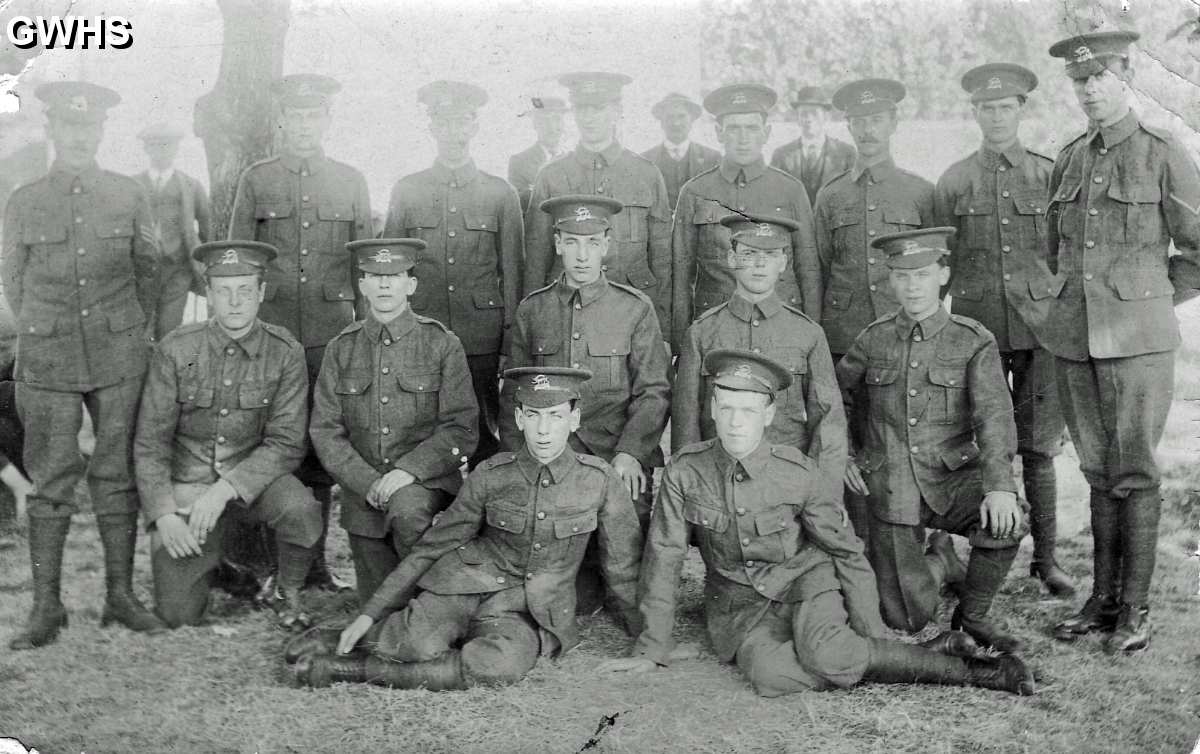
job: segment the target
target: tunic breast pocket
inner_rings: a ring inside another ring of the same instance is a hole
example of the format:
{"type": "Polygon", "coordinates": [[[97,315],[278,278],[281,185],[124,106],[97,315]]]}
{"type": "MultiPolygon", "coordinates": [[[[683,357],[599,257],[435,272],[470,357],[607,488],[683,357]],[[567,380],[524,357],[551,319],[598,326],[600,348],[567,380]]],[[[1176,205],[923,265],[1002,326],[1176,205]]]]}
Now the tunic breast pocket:
{"type": "Polygon", "coordinates": [[[438,413],[438,395],[441,385],[441,371],[423,371],[397,374],[396,379],[399,393],[410,412],[410,420],[406,423],[412,426],[430,426],[436,421],[438,413]]]}
{"type": "Polygon", "coordinates": [[[972,196],[965,195],[958,197],[955,208],[956,222],[960,230],[959,244],[961,248],[980,249],[986,249],[991,245],[992,235],[994,231],[994,210],[991,202],[979,200],[972,196]]]}
{"type": "Polygon", "coordinates": [[[899,405],[902,401],[898,389],[897,381],[901,371],[899,367],[888,363],[870,363],[867,368],[864,379],[867,390],[869,409],[872,415],[882,416],[889,419],[906,414],[905,406],[899,405]]]}
{"type": "Polygon", "coordinates": [[[628,390],[628,379],[627,360],[631,351],[631,343],[627,337],[611,337],[593,336],[588,343],[588,351],[590,367],[593,372],[593,378],[588,382],[595,382],[595,392],[614,392],[623,393],[628,390]]]}
{"type": "Polygon", "coordinates": [[[1109,187],[1107,195],[1112,201],[1104,213],[1104,232],[1106,238],[1117,242],[1150,245],[1164,241],[1163,224],[1161,220],[1161,190],[1157,183],[1148,184],[1114,181],[1109,187]]]}
{"type": "Polygon", "coordinates": [[[495,266],[497,258],[496,237],[498,226],[497,215],[487,213],[466,213],[463,218],[466,229],[471,232],[472,242],[469,249],[469,261],[475,264],[495,266]]]}
{"type": "Polygon", "coordinates": [[[834,261],[844,264],[851,263],[854,258],[861,253],[862,237],[863,214],[860,209],[853,207],[841,207],[832,211],[829,225],[833,244],[837,257],[834,261]]]}
{"type": "Polygon", "coordinates": [[[107,216],[97,221],[96,231],[98,238],[104,242],[104,246],[111,252],[127,255],[132,248],[132,240],[134,232],[134,220],[132,215],[122,215],[107,216]]]}
{"type": "Polygon", "coordinates": [[[349,370],[340,375],[335,386],[335,393],[339,399],[344,420],[351,429],[363,429],[370,426],[370,410],[373,404],[368,399],[368,395],[373,379],[373,374],[367,370],[349,370]]]}
{"type": "Polygon", "coordinates": [[[966,389],[967,371],[965,366],[946,366],[941,364],[929,367],[928,378],[932,386],[928,412],[928,421],[938,424],[957,424],[967,420],[970,410],[966,389]]]}
{"type": "Polygon", "coordinates": [[[757,559],[769,563],[780,562],[796,551],[796,530],[795,513],[791,505],[779,505],[755,516],[755,530],[758,538],[754,545],[754,550],[751,554],[757,559]]]}
{"type": "Polygon", "coordinates": [[[243,421],[239,422],[238,428],[248,435],[257,435],[265,425],[269,412],[265,410],[270,408],[273,402],[276,385],[259,382],[247,382],[240,385],[238,391],[238,404],[243,421]]]}
{"type": "Polygon", "coordinates": [[[555,537],[559,544],[565,545],[564,554],[567,558],[581,557],[587,545],[591,533],[597,529],[598,519],[596,511],[586,511],[581,513],[571,514],[563,514],[556,518],[553,525],[555,537]]]}
{"type": "Polygon", "coordinates": [[[1021,243],[1028,249],[1032,249],[1040,253],[1047,236],[1046,217],[1046,203],[1045,196],[1036,192],[1023,192],[1013,197],[1013,203],[1021,225],[1020,232],[1021,243]]]}
{"type": "Polygon", "coordinates": [[[921,215],[915,206],[895,204],[883,207],[883,221],[895,230],[900,231],[921,226],[921,215]]]}
{"type": "Polygon", "coordinates": [[[722,534],[729,528],[730,518],[724,511],[716,507],[719,503],[713,503],[713,505],[703,505],[689,501],[684,504],[684,517],[686,522],[697,528],[702,535],[709,538],[710,543],[714,542],[718,536],[722,534]]]}
{"type": "Polygon", "coordinates": [[[648,220],[651,201],[649,196],[640,195],[627,198],[623,210],[612,218],[616,221],[617,231],[617,240],[626,240],[632,244],[644,244],[648,238],[648,220]]]}
{"type": "Polygon", "coordinates": [[[215,392],[214,388],[201,382],[178,382],[176,401],[179,405],[181,427],[186,424],[188,434],[207,435],[212,431],[214,420],[211,410],[214,402],[215,392]]]}
{"type": "Polygon", "coordinates": [[[331,239],[334,243],[341,244],[348,242],[350,238],[351,226],[354,220],[354,207],[349,203],[329,201],[319,203],[317,209],[317,219],[331,229],[331,239]]]}
{"type": "Polygon", "coordinates": [[[259,240],[277,245],[288,246],[294,242],[295,238],[293,227],[293,214],[294,210],[291,200],[283,198],[276,199],[265,199],[256,203],[254,208],[257,231],[255,240],[259,240]]]}
{"type": "Polygon", "coordinates": [[[48,217],[33,217],[32,222],[22,228],[22,243],[30,249],[25,274],[36,277],[39,273],[55,277],[71,275],[74,263],[71,255],[63,248],[68,238],[68,230],[65,224],[48,217]]]}
{"type": "Polygon", "coordinates": [[[792,374],[792,383],[786,390],[784,401],[788,414],[799,421],[806,421],[806,397],[809,380],[807,354],[803,349],[795,348],[791,349],[780,349],[772,353],[772,358],[787,369],[792,374]]]}
{"type": "Polygon", "coordinates": [[[418,208],[409,212],[407,220],[407,233],[409,237],[421,239],[429,243],[441,242],[441,214],[432,208],[418,208]]]}

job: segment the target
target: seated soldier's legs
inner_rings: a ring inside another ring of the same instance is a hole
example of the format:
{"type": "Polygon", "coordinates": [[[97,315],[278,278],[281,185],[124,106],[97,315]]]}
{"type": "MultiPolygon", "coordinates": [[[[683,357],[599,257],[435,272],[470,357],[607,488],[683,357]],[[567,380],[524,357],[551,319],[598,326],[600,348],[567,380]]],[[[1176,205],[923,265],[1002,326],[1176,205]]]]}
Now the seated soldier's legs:
{"type": "MultiPolygon", "coordinates": [[[[598,538],[593,536],[589,541],[576,576],[576,592],[577,598],[576,615],[590,615],[604,605],[608,607],[611,595],[607,591],[603,576],[600,558],[598,538]]],[[[632,501],[644,537],[648,531],[653,500],[652,483],[653,469],[644,469],[648,482],[645,492],[632,501]]]]}
{"type": "Polygon", "coordinates": [[[348,538],[355,569],[356,581],[356,590],[358,594],[360,605],[365,605],[390,572],[398,565],[400,561],[389,537],[385,536],[378,538],[351,533],[348,538]]]}
{"type": "Polygon", "coordinates": [[[833,686],[844,688],[852,686],[860,681],[868,665],[870,657],[869,641],[850,627],[841,591],[830,590],[795,604],[792,621],[794,646],[800,665],[833,686]]]}
{"type": "MultiPolygon", "coordinates": [[[[219,562],[223,536],[227,523],[227,517],[223,515],[202,546],[202,555],[179,558],[172,557],[163,545],[159,534],[155,531],[151,537],[151,561],[154,584],[155,612],[171,628],[199,624],[207,609],[211,576],[219,562]]],[[[173,490],[177,506],[181,508],[188,507],[209,487],[204,484],[173,484],[173,490]]]]}
{"type": "Polygon", "coordinates": [[[469,625],[485,595],[474,594],[462,595],[443,595],[421,590],[404,608],[386,616],[369,631],[362,641],[362,646],[374,655],[404,662],[421,662],[433,660],[450,650],[467,634],[469,625]]]}
{"type": "Polygon", "coordinates": [[[942,584],[925,551],[925,527],[889,523],[871,514],[868,556],[875,573],[880,597],[881,614],[888,626],[902,631],[913,632],[921,630],[933,616],[940,602],[940,592],[942,584]]]}
{"type": "Polygon", "coordinates": [[[443,490],[435,489],[428,489],[417,484],[411,484],[395,492],[388,500],[385,519],[392,544],[398,558],[402,560],[407,556],[416,542],[430,525],[435,515],[445,509],[453,501],[453,496],[443,490]]]}
{"type": "Polygon", "coordinates": [[[287,589],[301,589],[315,553],[315,546],[324,530],[321,507],[310,490],[291,474],[286,474],[275,480],[246,511],[245,515],[252,520],[267,524],[273,531],[277,545],[279,582],[281,587],[287,589]]]}
{"type": "MultiPolygon", "coordinates": [[[[829,683],[803,666],[797,656],[792,615],[795,607],[791,604],[771,602],[760,619],[747,632],[735,655],[735,663],[760,696],[775,697],[800,691],[829,688],[829,683]]],[[[762,611],[761,606],[748,606],[740,609],[750,611],[762,611]]]]}
{"type": "Polygon", "coordinates": [[[462,674],[468,685],[504,685],[518,682],[533,668],[539,655],[540,641],[536,624],[530,615],[522,610],[509,610],[510,596],[504,591],[484,600],[471,621],[461,653],[462,674]]]}

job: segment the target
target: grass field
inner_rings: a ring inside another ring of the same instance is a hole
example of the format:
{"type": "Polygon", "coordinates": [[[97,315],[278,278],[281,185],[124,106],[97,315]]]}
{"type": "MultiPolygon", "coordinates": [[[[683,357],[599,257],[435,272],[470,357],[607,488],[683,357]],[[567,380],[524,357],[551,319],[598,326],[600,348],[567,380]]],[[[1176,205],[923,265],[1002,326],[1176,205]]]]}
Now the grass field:
{"type": "MultiPolygon", "coordinates": [[[[1200,351],[1191,342],[1180,358],[1175,409],[1162,447],[1169,474],[1153,597],[1155,634],[1152,649],[1137,656],[1111,659],[1102,654],[1098,639],[1065,646],[1046,637],[1046,628],[1072,606],[1046,599],[1027,572],[1030,544],[1026,543],[995,608],[1030,645],[1028,656],[1044,678],[1039,695],[1029,698],[962,688],[876,686],[768,700],[757,698],[732,668],[718,665],[711,654],[645,676],[600,678],[592,670],[601,660],[622,653],[628,642],[604,617],[583,620],[583,644],[557,665],[543,661],[524,682],[506,689],[437,693],[345,685],[318,691],[290,687],[280,653],[287,636],[271,627],[269,617],[216,594],[210,625],[150,638],[98,626],[104,583],[94,522],[89,515],[76,516],[69,541],[64,590],[72,624],[56,645],[33,652],[12,653],[0,648],[0,736],[16,736],[43,752],[477,752],[657,752],[990,752],[1191,752],[1200,734],[1200,604],[1196,547],[1200,473],[1195,464],[1200,443],[1200,351]]],[[[1087,588],[1090,575],[1090,538],[1087,531],[1086,490],[1069,449],[1059,460],[1062,565],[1087,588]]],[[[23,620],[31,599],[27,552],[23,548],[0,553],[0,640],[4,645],[23,620]]],[[[700,615],[699,568],[689,563],[678,633],[682,639],[704,643],[700,615]]],[[[339,625],[353,614],[347,598],[333,597],[318,606],[326,622],[339,625]]],[[[146,538],[140,540],[137,564],[139,593],[150,595],[146,538]]],[[[335,540],[338,570],[347,577],[352,573],[343,541],[335,540]]],[[[1200,322],[1187,312],[1184,332],[1200,336],[1200,322]]]]}

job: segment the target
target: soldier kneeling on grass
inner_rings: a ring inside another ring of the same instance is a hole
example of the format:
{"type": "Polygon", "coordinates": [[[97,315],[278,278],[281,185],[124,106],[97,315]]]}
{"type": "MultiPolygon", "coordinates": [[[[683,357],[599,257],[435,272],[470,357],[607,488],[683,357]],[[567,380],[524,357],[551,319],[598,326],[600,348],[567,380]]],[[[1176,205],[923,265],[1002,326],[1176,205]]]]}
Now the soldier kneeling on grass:
{"type": "Polygon", "coordinates": [[[516,422],[526,441],[517,452],[503,452],[481,463],[465,482],[455,502],[437,517],[408,555],[375,592],[359,616],[343,631],[317,628],[288,644],[284,659],[294,663],[297,683],[321,688],[337,681],[365,682],[394,687],[439,690],[516,683],[533,668],[539,656],[555,656],[577,644],[575,578],[592,533],[597,531],[601,566],[615,606],[627,626],[636,624],[635,592],[642,536],[626,483],[604,460],[568,449],[568,437],[580,424],[580,384],[591,376],[590,371],[563,367],[531,367],[506,370],[504,378],[515,383],[516,422]]]}
{"type": "Polygon", "coordinates": [[[853,531],[814,461],[792,446],[763,443],[764,432],[776,414],[775,398],[791,384],[790,370],[750,351],[721,349],[708,352],[703,366],[712,377],[711,411],[718,437],[681,448],[664,472],[644,552],[639,607],[644,626],[630,657],[606,661],[597,670],[642,672],[669,664],[679,577],[690,539],[695,535],[706,568],[705,609],[709,636],[720,661],[736,663],[760,695],[770,697],[812,689],[847,687],[863,682],[972,685],[1024,695],[1034,693],[1034,678],[1021,659],[1012,655],[982,656],[976,643],[964,632],[948,631],[920,646],[884,639],[874,574],[853,531]]]}
{"type": "Polygon", "coordinates": [[[300,604],[299,593],[309,569],[322,528],[320,504],[294,474],[305,454],[307,375],[303,349],[285,328],[258,320],[257,314],[265,289],[262,275],[277,250],[268,244],[246,241],[222,241],[203,244],[194,249],[193,258],[205,266],[206,291],[211,320],[183,326],[166,335],[154,351],[142,396],[134,444],[135,469],[144,518],[151,533],[156,612],[170,627],[198,623],[206,610],[210,583],[222,556],[222,539],[231,519],[266,523],[273,529],[278,547],[278,580],[272,602],[284,628],[306,628],[310,623],[300,604]]]}

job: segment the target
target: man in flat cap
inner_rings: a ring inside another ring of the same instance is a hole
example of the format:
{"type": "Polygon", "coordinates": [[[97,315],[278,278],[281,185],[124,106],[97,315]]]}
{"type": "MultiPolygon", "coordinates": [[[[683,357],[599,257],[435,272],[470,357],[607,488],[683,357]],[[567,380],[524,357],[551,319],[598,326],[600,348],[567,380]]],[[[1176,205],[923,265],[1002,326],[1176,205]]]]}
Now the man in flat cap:
{"type": "Polygon", "coordinates": [[[980,149],[951,166],[937,182],[933,206],[940,225],[956,227],[957,232],[950,244],[952,311],[980,322],[995,336],[1007,385],[1011,380],[1025,495],[1031,509],[1031,531],[1035,547],[1029,575],[1038,577],[1055,597],[1073,597],[1074,583],[1055,561],[1057,487],[1054,460],[1060,449],[1064,425],[1055,384],[1053,355],[1039,346],[1046,328],[1056,326],[1047,319],[1049,290],[1052,276],[1046,264],[1046,188],[1054,161],[1021,145],[1019,129],[1029,93],[1038,85],[1036,75],[1021,66],[1007,63],[990,63],[973,68],[961,77],[984,141],[980,149]]]}
{"type": "Polygon", "coordinates": [[[16,402],[25,431],[24,462],[34,489],[28,500],[30,554],[35,598],[26,626],[9,642],[12,649],[29,649],[53,642],[68,617],[60,599],[61,563],[78,483],[85,474],[105,556],[107,596],[101,623],[119,622],[136,631],[162,631],[163,624],[136,599],[131,586],[138,506],[132,455],[133,428],[154,326],[159,255],[151,240],[151,215],[145,194],[135,180],[97,167],[96,160],[107,110],[121,100],[114,91],[87,82],[65,81],[40,85],[34,94],[47,105],[47,136],[54,146],[55,160],[47,176],[16,190],[7,204],[0,269],[4,292],[17,321],[16,402]],[[77,438],[85,406],[96,430],[95,450],[84,468],[77,438]]]}
{"type": "Polygon", "coordinates": [[[597,670],[643,672],[670,664],[679,576],[691,540],[697,543],[705,565],[705,623],[718,660],[735,663],[760,696],[773,697],[808,690],[842,689],[863,682],[972,685],[1026,695],[1034,692],[1033,675],[1016,656],[980,659],[978,647],[967,634],[950,630],[920,646],[885,639],[875,581],[859,540],[845,522],[842,507],[809,457],[793,447],[766,442],[765,431],[776,415],[776,398],[786,390],[793,374],[786,367],[751,351],[717,350],[707,354],[704,367],[712,376],[711,410],[717,427],[717,437],[679,449],[664,472],[643,556],[639,590],[639,609],[644,627],[628,658],[606,661],[597,670]]]}
{"type": "Polygon", "coordinates": [[[821,317],[821,288],[819,260],[814,242],[812,213],[802,184],[791,176],[764,163],[763,148],[770,134],[768,116],[778,97],[771,88],[757,84],[732,84],[713,91],[704,100],[705,107],[716,119],[717,135],[724,149],[721,163],[683,186],[674,219],[672,238],[674,334],[681,341],[692,320],[711,308],[727,301],[735,288],[734,274],[728,263],[729,229],[720,222],[730,211],[791,220],[799,227],[792,231],[785,257],[790,268],[781,279],[777,292],[781,301],[806,313],[816,321],[821,317]]]}
{"type": "Polygon", "coordinates": [[[314,396],[309,436],[320,459],[341,486],[341,524],[349,536],[360,604],[365,604],[385,577],[408,553],[435,516],[450,503],[462,483],[461,469],[476,447],[478,416],[467,359],[459,338],[441,322],[414,313],[407,303],[419,284],[412,272],[427,243],[418,238],[359,240],[348,245],[358,269],[358,287],[370,307],[364,320],[351,323],[329,343],[314,396]]]}
{"type": "Polygon", "coordinates": [[[1021,643],[987,616],[993,599],[1004,582],[1028,526],[1027,507],[1016,497],[1011,465],[1017,442],[1011,401],[994,336],[977,321],[945,311],[940,292],[949,279],[947,238],[955,229],[942,227],[887,234],[872,240],[872,253],[884,255],[894,298],[903,304],[862,331],[836,368],[849,415],[860,400],[867,418],[863,441],[851,438],[852,457],[846,472],[847,487],[869,504],[868,554],[877,577],[883,618],[890,627],[909,632],[920,631],[937,613],[942,585],[953,585],[960,597],[950,628],[964,630],[980,644],[1002,652],[1015,651],[1021,643]],[[947,533],[969,537],[972,547],[965,573],[947,533]],[[926,552],[926,527],[937,530],[926,552]]]}
{"type": "Polygon", "coordinates": [[[519,448],[487,459],[471,473],[453,504],[439,517],[357,617],[339,636],[328,630],[316,630],[289,645],[285,658],[298,658],[295,673],[298,683],[320,687],[338,681],[364,682],[393,687],[438,690],[516,683],[532,669],[540,656],[557,657],[577,644],[574,579],[590,541],[598,542],[600,562],[628,632],[637,632],[636,589],[642,538],[624,481],[603,460],[570,449],[567,437],[581,425],[581,403],[589,399],[581,385],[590,375],[586,369],[535,367],[506,370],[504,383],[514,385],[514,416],[524,438],[519,448]]]}
{"type": "Polygon", "coordinates": [[[702,113],[701,106],[683,94],[673,92],[668,94],[651,108],[652,115],[659,121],[664,137],[662,143],[642,153],[642,157],[648,159],[657,166],[665,181],[669,206],[673,209],[676,205],[680,189],[690,179],[714,166],[720,160],[720,152],[691,140],[692,127],[702,113]]]}
{"type": "MultiPolygon", "coordinates": [[[[623,209],[618,201],[605,196],[565,195],[544,201],[540,208],[553,222],[556,252],[561,258],[562,273],[555,282],[528,295],[518,309],[512,335],[511,364],[516,367],[584,367],[595,375],[582,388],[584,397],[580,426],[570,440],[573,450],[597,456],[613,466],[644,527],[649,518],[653,469],[664,464],[659,440],[667,422],[670,403],[669,359],[651,299],[635,287],[611,280],[603,271],[612,254],[612,228],[623,209]]],[[[594,548],[580,570],[580,610],[591,613],[598,607],[602,593],[594,548]]],[[[506,385],[501,397],[502,442],[508,451],[520,447],[519,429],[513,425],[515,413],[513,388],[506,385]]]]}
{"type": "Polygon", "coordinates": [[[712,375],[703,368],[707,354],[720,349],[740,349],[762,354],[785,367],[791,375],[790,386],[777,395],[775,419],[765,430],[765,438],[773,444],[792,446],[809,455],[831,479],[832,488],[839,496],[846,462],[846,422],[825,336],[819,325],[799,309],[779,300],[775,286],[788,265],[786,253],[798,224],[784,217],[733,214],[721,220],[730,231],[731,248],[726,259],[735,280],[735,290],[727,302],[702,313],[688,329],[679,356],[673,389],[671,421],[671,451],[715,436],[716,428],[710,409],[712,375]]]}
{"type": "Polygon", "coordinates": [[[786,171],[804,184],[810,203],[814,204],[819,189],[833,177],[849,169],[855,161],[856,152],[853,146],[828,135],[829,122],[832,104],[826,91],[818,86],[800,86],[789,99],[793,119],[797,124],[800,134],[798,138],[782,145],[773,152],[770,163],[774,167],[786,171]]]}
{"type": "Polygon", "coordinates": [[[624,207],[610,227],[608,255],[603,264],[607,279],[639,289],[653,301],[663,335],[669,338],[671,282],[670,236],[671,210],[662,176],[652,163],[622,146],[615,137],[622,114],[621,90],[632,79],[622,74],[595,72],[565,74],[558,81],[567,88],[580,140],[574,152],[547,164],[538,175],[525,219],[526,239],[526,294],[557,280],[562,269],[553,217],[540,209],[543,200],[565,195],[599,195],[617,200],[624,207]]]}
{"type": "Polygon", "coordinates": [[[420,238],[428,245],[417,257],[413,275],[422,282],[408,302],[415,313],[441,321],[457,335],[466,352],[479,413],[478,442],[469,464],[471,468],[498,450],[499,355],[507,348],[508,333],[521,296],[524,243],[523,219],[516,191],[504,180],[479,170],[470,155],[470,142],[479,129],[477,110],[487,102],[487,93],[472,84],[440,80],[420,88],[417,98],[426,106],[438,152],[432,167],[400,179],[392,189],[384,236],[420,238]]]}
{"type": "Polygon", "coordinates": [[[1134,74],[1128,47],[1139,36],[1133,32],[1100,32],[1062,40],[1049,53],[1066,60],[1066,70],[1089,127],[1059,153],[1050,180],[1048,263],[1054,275],[1046,292],[1051,324],[1041,344],[1054,355],[1062,408],[1090,488],[1094,575],[1092,593],[1080,612],[1057,625],[1055,635],[1068,640],[1093,631],[1112,632],[1104,644],[1111,653],[1145,649],[1151,637],[1148,610],[1161,506],[1160,472],[1154,458],[1172,402],[1175,351],[1181,340],[1173,305],[1194,295],[1200,279],[1200,174],[1185,148],[1169,132],[1145,124],[1131,108],[1129,85],[1134,74]]]}
{"type": "Polygon", "coordinates": [[[536,135],[536,142],[528,148],[512,156],[508,162],[507,180],[518,192],[523,213],[528,210],[534,182],[541,167],[550,161],[557,159],[565,154],[561,143],[563,132],[563,119],[567,109],[565,101],[558,97],[530,97],[531,107],[520,115],[528,117],[536,135]]]}
{"type": "Polygon", "coordinates": [[[174,167],[183,132],[164,122],[145,127],[138,135],[149,161],[148,168],[135,176],[149,197],[154,223],[153,228],[160,250],[160,279],[157,294],[155,338],[159,339],[182,323],[189,291],[203,291],[201,271],[193,266],[190,252],[200,244],[209,240],[211,219],[208,194],[200,182],[174,167]]]}
{"type": "MultiPolygon", "coordinates": [[[[322,145],[331,121],[330,99],[341,89],[336,80],[313,74],[292,74],[276,81],[272,87],[278,106],[278,125],[282,138],[279,155],[251,165],[240,177],[231,217],[230,238],[256,240],[273,244],[280,254],[267,269],[265,298],[259,316],[265,321],[287,327],[304,347],[309,377],[310,402],[326,344],[355,318],[355,308],[366,308],[355,287],[356,271],[345,243],[374,237],[366,179],[358,170],[326,156],[322,145]]],[[[297,474],[321,502],[327,532],[333,480],[310,450],[297,474]]],[[[309,582],[327,588],[346,588],[328,570],[325,560],[325,537],[323,533],[309,582]]]]}
{"type": "Polygon", "coordinates": [[[286,328],[258,320],[268,264],[277,254],[271,245],[248,241],[218,241],[199,245],[191,255],[204,269],[205,289],[211,320],[178,327],[155,347],[140,406],[134,453],[144,521],[151,532],[156,612],[171,627],[198,624],[204,616],[213,572],[219,567],[226,529],[235,518],[272,527],[278,554],[277,609],[282,627],[295,629],[309,626],[299,598],[322,530],[320,505],[294,474],[305,454],[307,423],[307,377],[303,349],[286,328]]]}
{"type": "MultiPolygon", "coordinates": [[[[933,183],[896,166],[891,155],[891,139],[898,125],[897,106],[907,92],[900,82],[883,79],[863,79],[844,84],[834,93],[833,104],[846,118],[859,155],[849,169],[829,180],[818,193],[814,208],[817,245],[820,257],[824,298],[819,321],[824,328],[835,366],[861,331],[878,317],[894,313],[899,304],[892,292],[884,257],[868,244],[878,236],[933,224],[933,183]]],[[[868,532],[867,503],[847,489],[844,501],[857,533],[866,541],[868,532]]],[[[846,416],[856,442],[862,444],[865,416],[846,416]]]]}

